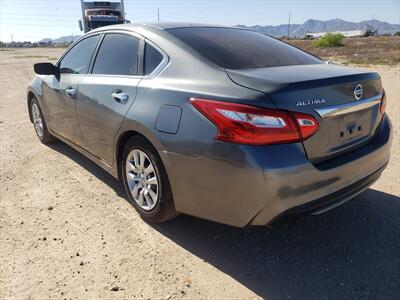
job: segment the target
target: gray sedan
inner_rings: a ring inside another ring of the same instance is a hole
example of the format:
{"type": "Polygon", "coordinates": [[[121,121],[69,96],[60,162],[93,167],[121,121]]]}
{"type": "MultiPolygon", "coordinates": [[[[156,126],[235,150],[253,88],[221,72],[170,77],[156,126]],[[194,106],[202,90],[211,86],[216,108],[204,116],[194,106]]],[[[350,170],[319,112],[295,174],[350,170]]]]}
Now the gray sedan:
{"type": "Polygon", "coordinates": [[[76,149],[122,182],[130,202],[147,222],[161,222],[183,213],[239,227],[287,222],[304,214],[320,214],[341,204],[368,188],[381,174],[389,160],[391,141],[391,123],[385,112],[386,97],[378,74],[326,63],[314,56],[273,38],[246,29],[206,25],[157,23],[148,25],[126,24],[100,28],[85,35],[68,48],[56,64],[42,63],[34,66],[37,75],[28,88],[27,98],[30,118],[41,142],[47,144],[59,139],[76,149]]]}

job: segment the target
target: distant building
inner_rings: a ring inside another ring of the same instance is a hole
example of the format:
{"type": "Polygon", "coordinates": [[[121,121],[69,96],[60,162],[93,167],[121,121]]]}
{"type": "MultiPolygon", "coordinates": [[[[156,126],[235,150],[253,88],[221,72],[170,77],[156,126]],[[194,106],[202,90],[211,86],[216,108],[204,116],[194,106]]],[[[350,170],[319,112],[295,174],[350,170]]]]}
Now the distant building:
{"type": "MultiPolygon", "coordinates": [[[[366,30],[355,30],[351,31],[335,31],[330,33],[339,33],[346,37],[353,37],[362,36],[365,34],[366,30]]],[[[323,36],[327,34],[329,32],[318,32],[314,33],[307,33],[306,37],[307,36],[310,36],[316,38],[322,37],[323,36]]]]}
{"type": "Polygon", "coordinates": [[[49,41],[39,41],[37,44],[41,47],[45,47],[51,45],[52,45],[52,41],[51,40],[49,41]]]}
{"type": "Polygon", "coordinates": [[[3,43],[5,42],[0,42],[0,47],[3,48],[24,48],[43,47],[55,47],[56,45],[51,42],[53,41],[43,42],[37,42],[33,43],[29,41],[20,42],[12,41],[13,42],[9,42],[3,43]]]}

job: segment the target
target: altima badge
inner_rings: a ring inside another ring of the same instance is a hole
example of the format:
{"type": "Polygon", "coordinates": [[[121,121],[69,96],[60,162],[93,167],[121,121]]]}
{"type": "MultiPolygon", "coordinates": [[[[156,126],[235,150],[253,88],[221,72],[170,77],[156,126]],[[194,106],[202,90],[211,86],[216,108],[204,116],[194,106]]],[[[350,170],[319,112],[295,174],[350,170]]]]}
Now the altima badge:
{"type": "Polygon", "coordinates": [[[305,106],[309,105],[316,104],[326,103],[326,100],[323,98],[315,98],[317,99],[313,99],[307,100],[299,101],[296,103],[296,107],[299,106],[305,106]]]}

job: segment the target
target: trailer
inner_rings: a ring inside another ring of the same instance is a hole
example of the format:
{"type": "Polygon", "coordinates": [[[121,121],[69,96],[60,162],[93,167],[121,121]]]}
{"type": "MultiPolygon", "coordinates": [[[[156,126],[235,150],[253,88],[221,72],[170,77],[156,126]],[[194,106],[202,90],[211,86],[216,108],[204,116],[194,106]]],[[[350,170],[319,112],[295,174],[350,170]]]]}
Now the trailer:
{"type": "Polygon", "coordinates": [[[91,30],[99,27],[117,24],[130,23],[129,21],[125,19],[124,0],[116,1],[95,1],[81,0],[82,18],[79,22],[79,26],[81,31],[88,32],[91,30]]]}

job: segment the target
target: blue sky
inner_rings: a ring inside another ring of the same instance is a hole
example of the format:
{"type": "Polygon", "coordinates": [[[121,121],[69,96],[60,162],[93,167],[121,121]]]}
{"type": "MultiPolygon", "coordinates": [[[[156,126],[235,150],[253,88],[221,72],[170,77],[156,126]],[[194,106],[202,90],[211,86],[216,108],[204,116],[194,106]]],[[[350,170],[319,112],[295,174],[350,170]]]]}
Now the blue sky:
{"type": "MultiPolygon", "coordinates": [[[[134,22],[157,22],[157,8],[160,8],[160,21],[185,21],[232,25],[242,24],[249,25],[259,24],[264,25],[275,25],[287,23],[289,11],[292,16],[292,23],[302,23],[310,18],[325,20],[339,18],[350,21],[357,21],[368,20],[373,18],[392,23],[400,23],[400,0],[296,0],[264,0],[234,1],[216,0],[212,1],[190,0],[160,1],[144,0],[140,1],[132,0],[125,0],[125,7],[127,18],[134,22]]],[[[65,35],[80,34],[78,23],[80,16],[80,0],[74,0],[62,1],[58,0],[0,0],[0,41],[10,41],[12,35],[14,41],[20,41],[25,40],[36,41],[46,37],[55,38],[65,35]]]]}

